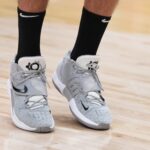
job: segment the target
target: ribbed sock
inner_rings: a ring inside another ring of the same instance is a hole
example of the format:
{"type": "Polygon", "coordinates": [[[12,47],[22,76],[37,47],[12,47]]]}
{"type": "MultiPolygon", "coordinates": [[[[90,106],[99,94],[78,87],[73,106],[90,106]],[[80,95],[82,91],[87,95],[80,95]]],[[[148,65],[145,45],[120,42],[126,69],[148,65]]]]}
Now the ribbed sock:
{"type": "Polygon", "coordinates": [[[109,21],[110,21],[111,17],[105,16],[101,16],[93,13],[89,11],[84,8],[83,8],[80,25],[79,28],[78,35],[73,49],[71,54],[71,58],[74,60],[76,60],[79,56],[84,55],[96,55],[96,53],[102,38],[107,26],[109,21]]]}
{"type": "Polygon", "coordinates": [[[19,59],[19,58],[27,56],[39,56],[41,55],[40,48],[40,39],[42,26],[45,14],[45,12],[33,13],[23,11],[18,8],[18,24],[19,34],[18,47],[18,51],[17,53],[15,62],[17,63],[19,59]]]}

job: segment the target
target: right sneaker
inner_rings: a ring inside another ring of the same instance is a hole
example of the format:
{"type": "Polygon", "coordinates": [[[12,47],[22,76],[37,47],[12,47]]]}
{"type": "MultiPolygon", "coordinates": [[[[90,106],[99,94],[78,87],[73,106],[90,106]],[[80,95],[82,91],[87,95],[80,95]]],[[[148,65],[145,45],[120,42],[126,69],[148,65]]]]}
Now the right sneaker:
{"type": "Polygon", "coordinates": [[[9,82],[9,88],[11,100],[11,115],[13,123],[18,127],[25,130],[36,132],[43,132],[41,133],[53,131],[54,127],[54,120],[48,105],[47,93],[46,82],[45,69],[46,67],[44,59],[40,56],[35,56],[37,57],[23,57],[19,59],[18,64],[13,62],[11,65],[11,69],[9,82]]]}
{"type": "Polygon", "coordinates": [[[95,129],[109,129],[112,120],[110,111],[102,95],[102,89],[101,84],[98,78],[96,71],[98,68],[98,56],[90,55],[85,55],[78,57],[76,61],[72,60],[70,57],[70,51],[63,59],[59,64],[53,76],[53,82],[58,91],[67,98],[69,102],[69,106],[72,113],[79,122],[88,127],[95,129]]]}

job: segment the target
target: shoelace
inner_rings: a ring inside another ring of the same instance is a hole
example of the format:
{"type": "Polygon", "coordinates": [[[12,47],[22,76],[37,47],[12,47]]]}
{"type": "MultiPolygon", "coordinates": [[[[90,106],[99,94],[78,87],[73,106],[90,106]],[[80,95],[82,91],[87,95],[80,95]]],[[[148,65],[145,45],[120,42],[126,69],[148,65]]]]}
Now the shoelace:
{"type": "Polygon", "coordinates": [[[45,68],[41,68],[43,69],[40,69],[36,71],[20,71],[16,73],[13,74],[13,77],[17,76],[18,73],[20,76],[20,73],[23,79],[17,82],[16,86],[19,85],[23,83],[29,79],[36,77],[41,77],[41,78],[43,82],[47,82],[46,79],[45,74],[44,76],[45,72],[45,68]]]}
{"type": "Polygon", "coordinates": [[[97,81],[98,81],[100,89],[99,91],[91,91],[87,93],[87,98],[90,103],[94,103],[95,104],[100,105],[100,106],[105,104],[105,101],[101,94],[101,91],[103,91],[102,85],[101,82],[100,82],[96,72],[97,72],[97,71],[99,68],[98,64],[93,63],[95,64],[93,65],[90,64],[90,67],[88,63],[87,66],[89,69],[90,70],[85,70],[77,68],[78,69],[78,73],[89,73],[91,75],[92,73],[93,78],[97,81]]]}
{"type": "Polygon", "coordinates": [[[105,104],[105,100],[104,99],[100,94],[100,92],[88,92],[87,97],[87,98],[89,101],[89,102],[99,105],[104,105],[105,104]]]}
{"type": "MultiPolygon", "coordinates": [[[[46,78],[45,73],[45,67],[39,67],[42,69],[40,69],[36,71],[20,71],[14,74],[13,76],[16,76],[17,74],[21,74],[21,75],[23,79],[19,81],[18,82],[16,85],[16,86],[21,84],[30,79],[36,77],[40,77],[42,81],[48,84],[49,87],[49,85],[46,78]]],[[[47,104],[47,97],[43,96],[44,95],[39,96],[33,95],[28,95],[25,101],[25,103],[27,107],[27,108],[34,109],[41,107],[42,107],[47,104]]]]}
{"type": "Polygon", "coordinates": [[[95,78],[95,80],[99,82],[100,91],[92,91],[88,92],[87,97],[90,101],[92,103],[99,105],[104,105],[105,104],[105,100],[104,99],[101,95],[101,91],[103,90],[102,85],[97,75],[97,73],[96,73],[99,68],[98,64],[95,64],[95,63],[91,66],[92,65],[88,66],[88,63],[87,66],[88,67],[90,67],[90,70],[89,70],[94,78],[95,78]]]}
{"type": "Polygon", "coordinates": [[[46,101],[47,98],[43,96],[31,96],[33,97],[28,97],[25,102],[25,103],[27,107],[27,108],[34,109],[41,107],[44,107],[42,106],[47,105],[47,99],[46,101]]]}

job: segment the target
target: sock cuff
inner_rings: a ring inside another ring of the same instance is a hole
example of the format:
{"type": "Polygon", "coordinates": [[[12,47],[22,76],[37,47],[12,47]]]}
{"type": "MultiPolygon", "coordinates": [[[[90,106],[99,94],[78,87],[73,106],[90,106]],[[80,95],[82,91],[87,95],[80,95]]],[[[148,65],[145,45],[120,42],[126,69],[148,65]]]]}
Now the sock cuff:
{"type": "Polygon", "coordinates": [[[84,7],[83,8],[82,13],[86,15],[87,16],[91,16],[96,19],[96,18],[99,19],[107,19],[105,20],[109,21],[111,20],[111,16],[106,16],[100,15],[90,11],[84,7]]]}
{"type": "Polygon", "coordinates": [[[17,9],[18,15],[29,15],[30,16],[35,15],[39,15],[39,17],[42,16],[40,17],[44,17],[46,13],[46,11],[40,12],[29,12],[22,10],[18,7],[17,9]]]}

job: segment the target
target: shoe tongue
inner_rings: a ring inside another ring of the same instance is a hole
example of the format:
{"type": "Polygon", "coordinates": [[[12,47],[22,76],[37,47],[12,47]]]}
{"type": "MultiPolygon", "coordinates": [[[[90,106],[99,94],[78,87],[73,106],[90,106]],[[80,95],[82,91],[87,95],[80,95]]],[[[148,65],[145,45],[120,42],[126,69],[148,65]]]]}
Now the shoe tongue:
{"type": "Polygon", "coordinates": [[[18,64],[24,71],[38,71],[40,69],[45,67],[45,59],[44,61],[43,57],[39,56],[34,56],[36,57],[23,57],[19,59],[18,64]]]}
{"type": "Polygon", "coordinates": [[[99,60],[99,56],[91,55],[85,55],[78,57],[76,61],[77,65],[78,65],[82,68],[87,70],[91,70],[98,67],[99,60]]]}

